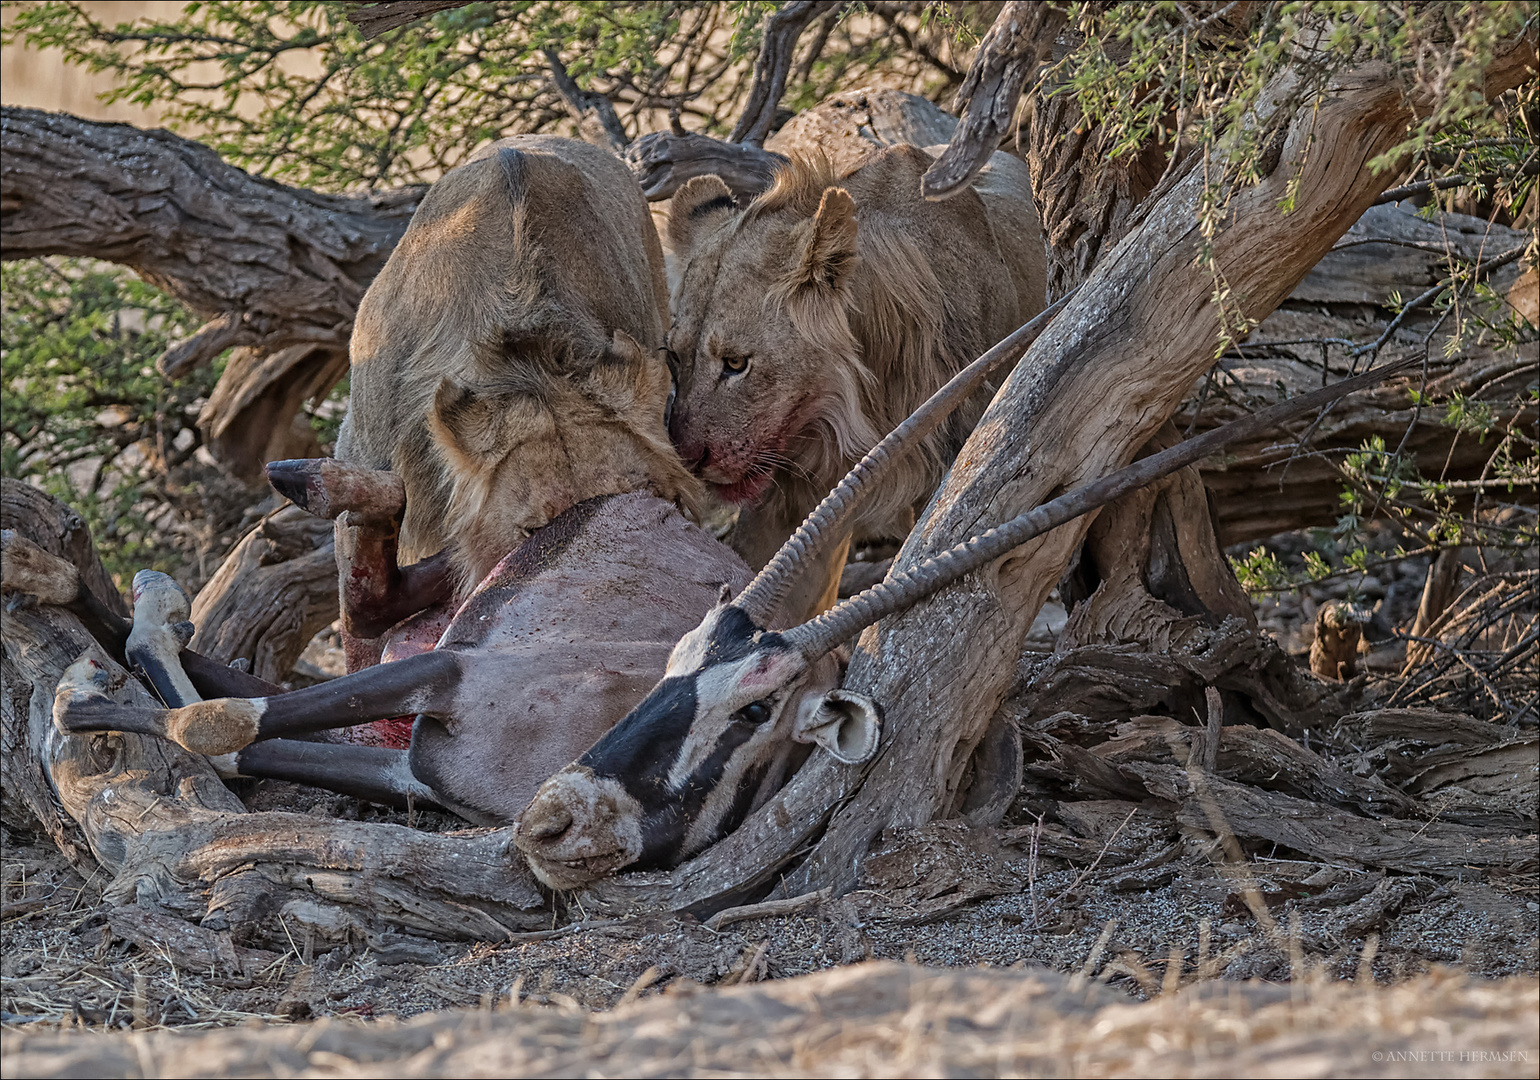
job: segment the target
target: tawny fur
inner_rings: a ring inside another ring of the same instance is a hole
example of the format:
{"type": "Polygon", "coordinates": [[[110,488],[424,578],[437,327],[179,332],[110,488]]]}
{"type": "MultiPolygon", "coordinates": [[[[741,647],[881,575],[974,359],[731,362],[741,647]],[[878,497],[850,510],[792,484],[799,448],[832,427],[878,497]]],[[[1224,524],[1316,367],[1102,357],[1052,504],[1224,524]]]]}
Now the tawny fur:
{"type": "MultiPolygon", "coordinates": [[[[997,182],[987,201],[972,190],[939,204],[920,198],[920,177],[934,160],[918,147],[896,146],[880,150],[842,177],[821,161],[795,160],[779,173],[773,186],[744,209],[734,207],[717,177],[696,178],[674,196],[668,236],[682,267],[669,343],[680,367],[673,435],[686,459],[720,496],[743,506],[733,544],[752,565],[760,565],[860,456],[957,371],[1042,308],[1042,253],[1028,194],[997,182]]],[[[905,465],[855,525],[862,533],[903,535],[916,505],[929,496],[988,401],[986,392],[954,415],[905,465]]]]}
{"type": "Polygon", "coordinates": [[[663,419],[670,381],[661,357],[667,300],[661,247],[639,187],[615,156],[581,142],[546,136],[517,136],[491,145],[435,183],[360,306],[352,340],[351,400],[336,451],[342,460],[399,473],[407,489],[399,557],[411,563],[450,546],[465,585],[473,585],[521,539],[581,499],[645,489],[689,505],[698,491],[668,442],[663,419]]]}

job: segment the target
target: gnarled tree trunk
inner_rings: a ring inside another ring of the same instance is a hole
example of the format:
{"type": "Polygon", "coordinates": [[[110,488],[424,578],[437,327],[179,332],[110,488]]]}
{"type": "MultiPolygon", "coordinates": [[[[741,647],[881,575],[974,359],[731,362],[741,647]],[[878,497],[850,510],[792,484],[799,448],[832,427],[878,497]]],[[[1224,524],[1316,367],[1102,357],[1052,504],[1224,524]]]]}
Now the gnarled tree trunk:
{"type": "MultiPolygon", "coordinates": [[[[733,835],[676,872],[601,883],[588,891],[592,904],[620,908],[636,904],[707,907],[783,877],[787,892],[852,888],[869,843],[886,827],[924,824],[952,806],[969,759],[1011,683],[1026,631],[1090,527],[1083,519],[1061,527],[862,635],[846,683],[876,698],[887,710],[880,751],[866,766],[841,766],[820,755],[733,835]],[[811,843],[812,853],[788,875],[784,869],[811,843]]],[[[1169,178],[1166,191],[1140,208],[1133,234],[1102,259],[1081,289],[1017,366],[995,399],[895,562],[908,567],[1067,489],[1125,465],[1154,436],[1209,364],[1221,325],[1210,272],[1194,264],[1201,242],[1197,207],[1205,189],[1201,172],[1189,168],[1169,178]]],[[[1280,303],[1385,188],[1391,175],[1373,173],[1367,163],[1400,141],[1411,112],[1392,69],[1371,63],[1340,75],[1319,107],[1289,127],[1274,169],[1254,186],[1230,193],[1230,214],[1212,241],[1214,255],[1250,318],[1261,319],[1280,303]],[[1294,209],[1287,216],[1279,209],[1286,188],[1295,192],[1294,209]]],[[[1488,71],[1487,93],[1497,94],[1529,76],[1535,48],[1525,40],[1510,43],[1488,71]]]]}
{"type": "Polygon", "coordinates": [[[348,341],[357,304],[404,230],[423,190],[416,187],[364,198],[325,195],[262,179],[224,162],[208,147],[170,133],[6,106],[0,116],[0,233],[5,259],[61,254],[93,257],[127,265],[210,320],[199,332],[161,357],[161,370],[173,377],[233,346],[239,347],[200,421],[225,465],[240,477],[255,478],[269,458],[306,456],[305,434],[291,435],[296,410],[304,397],[324,394],[346,370],[348,341]]]}

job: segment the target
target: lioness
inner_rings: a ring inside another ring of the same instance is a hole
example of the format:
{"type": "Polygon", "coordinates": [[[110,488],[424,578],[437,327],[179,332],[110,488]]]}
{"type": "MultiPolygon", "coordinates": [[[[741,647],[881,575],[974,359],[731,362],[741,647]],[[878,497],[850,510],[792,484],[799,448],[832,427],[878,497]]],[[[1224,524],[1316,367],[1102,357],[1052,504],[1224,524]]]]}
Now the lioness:
{"type": "Polygon", "coordinates": [[[672,380],[662,355],[667,299],[661,246],[639,187],[624,165],[609,153],[579,141],[527,134],[493,143],[436,182],[360,305],[351,344],[351,400],[337,445],[339,460],[400,474],[407,488],[399,557],[404,564],[450,549],[461,594],[475,585],[520,541],[582,499],[642,489],[687,504],[698,497],[698,482],[687,473],[667,437],[664,418],[672,380]]]}
{"type": "MultiPolygon", "coordinates": [[[[672,197],[668,240],[681,265],[669,345],[679,384],[670,432],[687,463],[723,499],[741,508],[732,543],[751,566],[763,565],[808,511],[875,442],[958,370],[1043,308],[1043,250],[1023,168],[991,179],[984,196],[971,190],[942,203],[925,202],[919,180],[934,159],[918,147],[900,145],[878,150],[842,177],[821,161],[794,160],[779,172],[772,187],[741,209],[717,176],[695,177],[672,197]]],[[[926,441],[897,479],[854,525],[858,532],[902,536],[917,504],[931,493],[986,404],[983,394],[926,441]]],[[[788,608],[806,614],[832,604],[849,539],[847,535],[788,608]]]]}

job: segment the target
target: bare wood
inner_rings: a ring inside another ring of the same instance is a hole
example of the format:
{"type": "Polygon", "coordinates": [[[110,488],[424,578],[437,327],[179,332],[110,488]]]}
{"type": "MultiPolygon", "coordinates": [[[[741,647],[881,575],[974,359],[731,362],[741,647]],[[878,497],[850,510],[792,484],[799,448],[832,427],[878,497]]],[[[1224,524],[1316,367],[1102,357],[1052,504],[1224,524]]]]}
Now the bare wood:
{"type": "MultiPolygon", "coordinates": [[[[1514,867],[1534,858],[1536,836],[1514,836],[1506,829],[1485,829],[1435,822],[1376,821],[1285,795],[1206,776],[1200,780],[1206,797],[1223,817],[1223,825],[1242,838],[1267,840],[1337,865],[1371,865],[1404,872],[1454,877],[1475,869],[1514,867]]],[[[1206,830],[1214,828],[1198,797],[1183,804],[1177,818],[1185,825],[1206,830]]]]}
{"type": "Polygon", "coordinates": [[[296,343],[326,344],[345,351],[356,303],[402,233],[422,191],[411,189],[369,198],[325,195],[255,177],[227,163],[201,144],[166,132],[6,106],[3,111],[4,164],[0,176],[5,211],[0,229],[6,260],[55,254],[92,256],[127,265],[192,308],[215,319],[217,328],[196,357],[180,356],[179,371],[232,344],[254,345],[271,352],[296,343]],[[241,331],[232,338],[223,329],[237,316],[241,331]]]}
{"type": "Polygon", "coordinates": [[[249,660],[251,673],[272,683],[282,682],[313,635],[336,619],[338,611],[338,574],[331,525],[295,507],[285,507],[267,516],[238,543],[192,603],[192,620],[197,630],[190,648],[221,664],[241,658],[249,660]]]}
{"type": "Polygon", "coordinates": [[[345,16],[358,27],[361,34],[366,40],[372,40],[389,31],[422,19],[438,12],[466,6],[472,0],[387,0],[387,2],[348,5],[345,16]]]}
{"type": "MultiPolygon", "coordinates": [[[[1522,387],[1533,380],[1534,365],[1517,348],[1499,356],[1480,349],[1453,361],[1430,355],[1426,388],[1417,369],[1330,411],[1311,433],[1309,452],[1332,448],[1356,448],[1377,434],[1402,450],[1411,459],[1436,463],[1447,480],[1479,480],[1492,448],[1430,419],[1427,408],[1419,415],[1408,392],[1417,389],[1438,400],[1457,392],[1490,404],[1499,423],[1506,427],[1520,417],[1522,387]]],[[[1299,527],[1335,525],[1344,481],[1331,458],[1311,452],[1298,454],[1299,441],[1311,424],[1312,418],[1286,425],[1282,431],[1235,443],[1223,459],[1204,463],[1201,476],[1214,501],[1216,522],[1223,545],[1250,541],[1299,527]]],[[[1279,382],[1291,392],[1321,380],[1320,366],[1285,358],[1250,360],[1237,375],[1245,382],[1245,400],[1228,401],[1211,394],[1199,413],[1189,404],[1175,418],[1179,427],[1201,430],[1241,414],[1254,400],[1272,397],[1279,382]]],[[[1456,506],[1469,502],[1469,492],[1455,491],[1456,506]]]]}
{"type": "Polygon", "coordinates": [[[123,906],[110,911],[108,918],[113,936],[132,941],[144,953],[165,958],[176,968],[201,974],[211,972],[224,977],[251,978],[264,968],[282,959],[281,953],[235,945],[229,931],[217,931],[135,906],[123,906]]]}
{"type": "Polygon", "coordinates": [[[642,187],[648,201],[668,200],[683,184],[698,176],[719,175],[737,198],[751,198],[768,187],[777,168],[786,162],[784,157],[753,146],[724,142],[699,133],[676,134],[668,132],[655,132],[643,136],[628,146],[624,158],[642,187]]]}
{"type": "Polygon", "coordinates": [[[322,452],[316,433],[299,409],[307,399],[321,400],[348,369],[348,351],[333,344],[300,343],[272,351],[242,346],[231,351],[224,373],[197,419],[211,452],[233,473],[244,480],[260,482],[262,464],[271,460],[317,456],[322,452]]]}
{"type": "Polygon", "coordinates": [[[789,0],[765,20],[761,49],[756,61],[748,100],[729,138],[729,142],[761,147],[769,133],[790,71],[798,38],[814,18],[841,5],[829,0],[789,0]]]}
{"type": "MultiPolygon", "coordinates": [[[[1223,709],[1222,696],[1217,688],[1209,687],[1205,691],[1207,711],[1198,764],[1208,774],[1214,773],[1217,767],[1219,749],[1222,738],[1223,709]]],[[[1195,751],[1200,749],[1195,746],[1195,751]]]]}
{"type": "Polygon", "coordinates": [[[710,930],[718,930],[730,924],[751,919],[782,916],[800,913],[818,906],[830,898],[832,892],[828,889],[823,889],[808,894],[725,909],[711,916],[704,924],[710,930]]]}
{"type": "Polygon", "coordinates": [[[597,142],[590,134],[601,133],[609,146],[617,152],[624,152],[629,140],[611,100],[602,94],[582,90],[570,74],[556,49],[548,47],[543,50],[556,88],[585,137],[597,142]],[[597,126],[598,132],[591,131],[597,126]]]}
{"type": "MultiPolygon", "coordinates": [[[[403,232],[423,190],[415,188],[362,197],[325,195],[255,177],[222,161],[211,149],[163,130],[148,130],[7,106],[0,115],[0,197],[4,206],[0,227],[4,259],[78,254],[124,264],[212,321],[197,335],[169,351],[163,365],[181,373],[234,345],[255,349],[262,359],[232,363],[222,383],[237,384],[223,393],[236,400],[229,409],[215,409],[214,435],[287,430],[293,414],[279,408],[252,413],[250,403],[272,394],[274,381],[322,394],[345,371],[348,339],[359,298],[403,232]],[[275,372],[265,359],[294,346],[301,351],[282,356],[275,372]]],[[[258,462],[241,462],[238,472],[252,476],[258,462]]]]}
{"type": "MultiPolygon", "coordinates": [[[[1461,547],[1442,550],[1429,567],[1418,610],[1409,633],[1411,637],[1426,637],[1430,629],[1454,600],[1457,593],[1464,552],[1461,547]]],[[[1433,647],[1419,642],[1409,642],[1405,670],[1410,671],[1428,659],[1433,651],[1433,647]]]]}
{"type": "Polygon", "coordinates": [[[627,149],[625,158],[651,201],[666,200],[688,180],[698,175],[719,174],[738,200],[750,199],[768,187],[775,171],[789,156],[824,153],[838,172],[854,168],[870,151],[902,142],[924,147],[946,142],[957,125],[956,119],[919,96],[891,89],[867,88],[834,94],[811,109],[802,112],[766,140],[764,147],[720,141],[699,133],[681,135],[662,132],[642,136],[627,149]]]}
{"type": "MultiPolygon", "coordinates": [[[[41,609],[19,609],[15,597],[4,596],[7,607],[0,635],[0,818],[10,827],[27,831],[41,829],[73,865],[90,868],[94,861],[84,835],[60,805],[52,789],[45,764],[30,748],[51,726],[46,687],[41,698],[18,654],[36,637],[48,637],[46,623],[42,630],[25,633],[41,609]]],[[[97,555],[84,520],[70,508],[33,487],[11,478],[0,479],[0,527],[15,531],[52,555],[70,561],[120,618],[128,611],[97,555]]]]}
{"type": "MultiPolygon", "coordinates": [[[[808,860],[785,879],[788,893],[850,888],[870,842],[883,828],[922,824],[951,806],[962,769],[1009,686],[1024,635],[1090,524],[1084,519],[1044,536],[862,636],[845,685],[869,693],[887,709],[882,746],[869,766],[837,766],[821,755],[730,837],[671,874],[629,875],[593,886],[583,898],[606,911],[642,906],[719,907],[770,882],[792,854],[823,833],[808,860]]],[[[1219,326],[1209,273],[1194,266],[1202,176],[1189,171],[1143,214],[1138,243],[1120,244],[1023,359],[989,409],[894,565],[908,567],[1093,476],[1106,476],[1127,462],[1176,408],[1183,394],[1209,366],[1219,326]]],[[[1389,177],[1371,174],[1366,163],[1401,138],[1409,114],[1395,75],[1386,65],[1367,65],[1344,75],[1316,111],[1290,129],[1276,170],[1254,187],[1233,192],[1229,222],[1214,238],[1215,255],[1250,317],[1260,318],[1279,304],[1378,195],[1389,177]],[[1278,210],[1285,188],[1298,176],[1296,210],[1286,217],[1278,210]]],[[[1496,94],[1528,77],[1534,47],[1521,39],[1501,50],[1487,74],[1487,93],[1496,94]]]]}
{"type": "Polygon", "coordinates": [[[4,478],[0,480],[0,527],[15,530],[49,553],[72,563],[80,573],[82,582],[110,611],[126,619],[129,610],[111,577],[101,562],[84,519],[71,508],[37,488],[16,479],[4,478]]]}
{"type": "Polygon", "coordinates": [[[1002,140],[1013,129],[1017,104],[1024,86],[1049,52],[1066,19],[1066,11],[1055,4],[1013,0],[1004,5],[986,36],[955,99],[962,119],[941,159],[927,171],[921,186],[927,199],[945,199],[963,190],[999,147],[1002,140]]]}
{"type": "Polygon", "coordinates": [[[788,157],[825,155],[838,174],[855,168],[870,152],[888,146],[906,143],[924,148],[946,143],[957,127],[958,119],[921,96],[890,88],[868,87],[833,94],[816,106],[796,115],[765,141],[765,149],[788,157]]]}

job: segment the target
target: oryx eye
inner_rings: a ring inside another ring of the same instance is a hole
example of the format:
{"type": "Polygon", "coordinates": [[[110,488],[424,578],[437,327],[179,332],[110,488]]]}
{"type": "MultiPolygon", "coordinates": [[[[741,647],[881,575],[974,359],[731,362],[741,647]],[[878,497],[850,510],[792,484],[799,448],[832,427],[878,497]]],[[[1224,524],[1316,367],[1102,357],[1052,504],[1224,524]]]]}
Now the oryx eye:
{"type": "Polygon", "coordinates": [[[746,370],[750,362],[748,357],[740,356],[724,355],[722,361],[724,374],[741,374],[746,370]]]}
{"type": "Polygon", "coordinates": [[[751,724],[758,725],[762,724],[770,718],[771,711],[768,705],[762,701],[755,701],[737,711],[735,718],[742,720],[751,724]]]}

